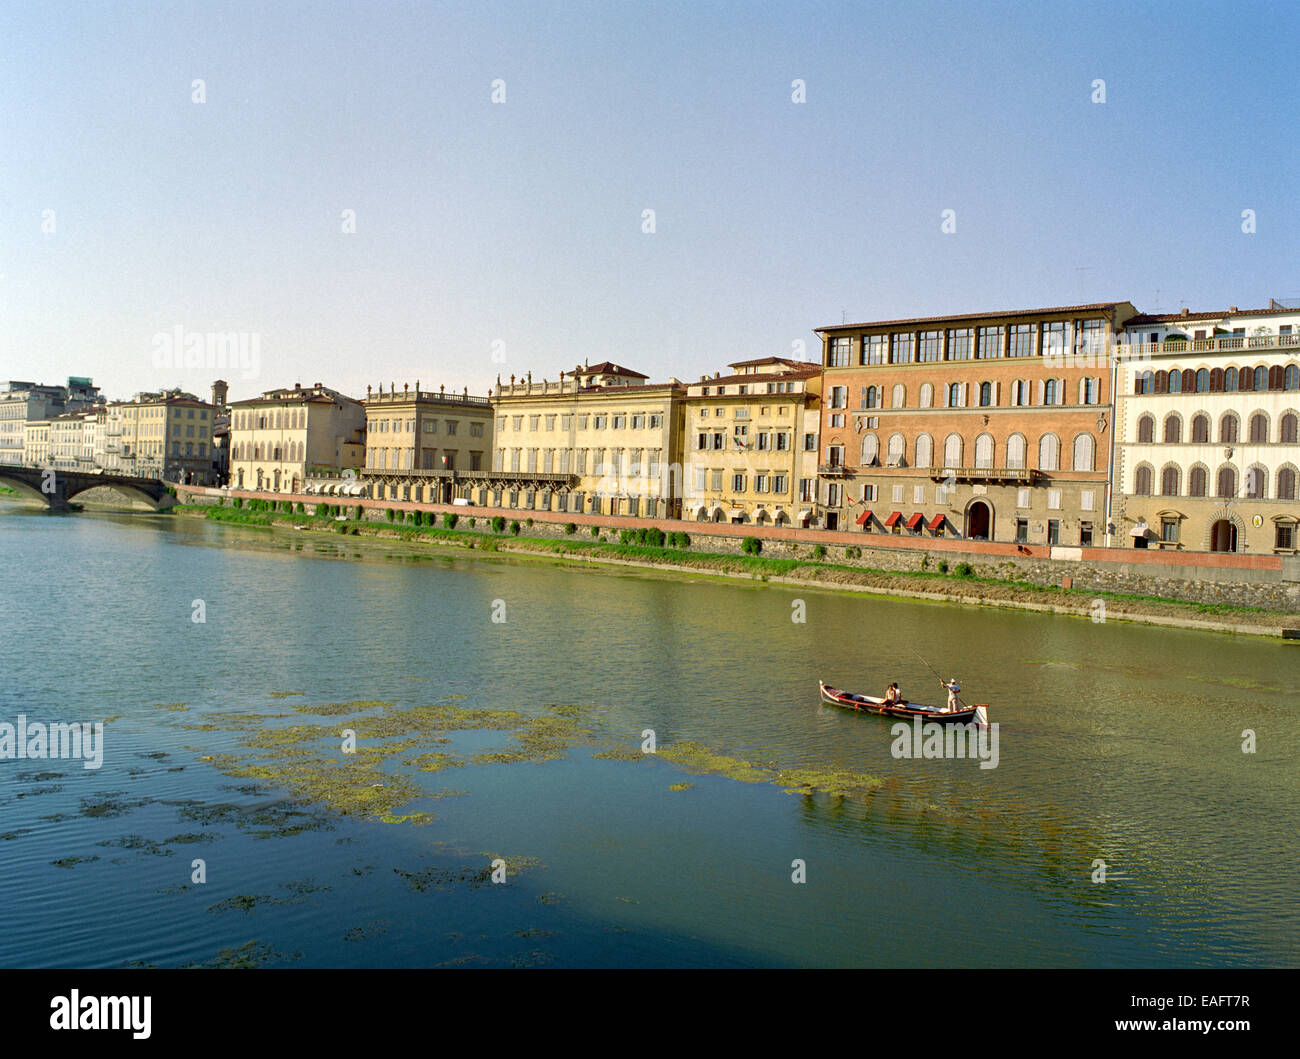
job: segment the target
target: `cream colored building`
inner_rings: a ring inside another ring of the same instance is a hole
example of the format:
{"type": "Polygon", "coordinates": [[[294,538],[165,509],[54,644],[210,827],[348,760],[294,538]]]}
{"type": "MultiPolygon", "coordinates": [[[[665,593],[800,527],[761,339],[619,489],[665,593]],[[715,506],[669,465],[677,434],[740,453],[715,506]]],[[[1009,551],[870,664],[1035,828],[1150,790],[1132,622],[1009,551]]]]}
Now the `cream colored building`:
{"type": "Polygon", "coordinates": [[[50,441],[52,419],[47,419],[25,421],[24,429],[23,464],[29,467],[49,468],[51,455],[50,441]]]}
{"type": "Polygon", "coordinates": [[[361,467],[364,456],[366,415],[363,403],[317,383],[310,387],[295,386],[265,392],[259,397],[230,404],[229,445],[229,484],[234,489],[293,493],[302,492],[308,478],[334,478],[361,467]]]}
{"type": "Polygon", "coordinates": [[[116,402],[109,405],[104,430],[104,467],[113,473],[197,484],[212,484],[210,447],[213,407],[189,393],[174,389],[155,393],[138,393],[130,402],[116,402]]]}
{"type": "Polygon", "coordinates": [[[1300,440],[1300,310],[1275,307],[1264,309],[1134,316],[1125,326],[1127,345],[1119,362],[1117,389],[1117,447],[1114,476],[1118,520],[1124,545],[1175,550],[1294,554],[1300,545],[1300,440]]]}
{"type": "Polygon", "coordinates": [[[653,518],[679,517],[685,492],[681,449],[685,388],[678,380],[651,384],[643,374],[607,361],[596,365],[579,365],[555,381],[525,379],[498,384],[492,401],[496,419],[492,471],[519,476],[518,484],[496,489],[487,502],[502,506],[653,518]],[[567,476],[568,485],[556,489],[554,478],[530,484],[528,476],[567,476]]]}
{"type": "Polygon", "coordinates": [[[414,391],[406,383],[399,393],[393,385],[388,392],[367,390],[365,405],[367,437],[365,466],[367,471],[426,471],[485,470],[491,449],[492,423],[491,405],[488,398],[461,393],[448,393],[443,386],[437,392],[421,390],[418,379],[414,391]]]}
{"type": "Polygon", "coordinates": [[[684,405],[684,436],[681,447],[686,463],[687,495],[682,516],[693,520],[763,525],[807,525],[814,514],[817,484],[821,378],[821,366],[773,357],[730,363],[731,372],[725,376],[719,373],[688,385],[684,405]]]}

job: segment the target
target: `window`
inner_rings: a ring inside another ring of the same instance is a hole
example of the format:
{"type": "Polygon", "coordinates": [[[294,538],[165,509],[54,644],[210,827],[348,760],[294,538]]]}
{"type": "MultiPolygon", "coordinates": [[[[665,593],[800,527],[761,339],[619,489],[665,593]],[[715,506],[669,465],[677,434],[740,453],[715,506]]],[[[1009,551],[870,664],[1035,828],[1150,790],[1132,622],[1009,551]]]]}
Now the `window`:
{"type": "Polygon", "coordinates": [[[922,434],[917,437],[915,447],[915,458],[914,465],[918,468],[928,468],[932,465],[933,453],[933,441],[929,434],[922,434]]]}
{"type": "Polygon", "coordinates": [[[962,439],[960,435],[954,433],[947,436],[944,447],[944,467],[951,469],[960,468],[962,456],[962,439]]]}
{"type": "Polygon", "coordinates": [[[757,450],[762,451],[767,451],[771,449],[771,434],[767,432],[761,432],[757,434],[757,450]]]}
{"type": "Polygon", "coordinates": [[[1063,322],[1043,323],[1041,330],[1041,347],[1042,355],[1046,358],[1055,358],[1062,362],[1067,349],[1067,324],[1063,322]]]}
{"type": "Polygon", "coordinates": [[[836,413],[831,416],[831,427],[843,427],[845,424],[845,417],[843,413],[836,413]]]}
{"type": "Polygon", "coordinates": [[[1010,330],[1010,357],[1028,357],[1034,355],[1033,340],[1034,327],[1031,323],[1023,325],[1013,325],[1010,330]]]}
{"type": "Polygon", "coordinates": [[[620,430],[625,429],[626,425],[626,416],[621,414],[613,416],[613,429],[620,430]]]}
{"type": "Polygon", "coordinates": [[[962,328],[948,330],[948,360],[953,361],[971,359],[972,348],[974,343],[974,328],[962,328]]]}
{"type": "Polygon", "coordinates": [[[1020,469],[1025,468],[1026,446],[1024,437],[1018,434],[1013,434],[1007,440],[1007,468],[1020,469]]]}
{"type": "Polygon", "coordinates": [[[942,334],[939,330],[921,331],[919,339],[918,361],[923,362],[936,362],[942,359],[942,334]]]}
{"type": "Polygon", "coordinates": [[[876,387],[872,386],[867,388],[866,387],[863,407],[867,409],[876,408],[880,406],[881,399],[880,390],[876,387]]]}
{"type": "Polygon", "coordinates": [[[603,415],[598,415],[594,417],[594,429],[598,430],[602,430],[606,429],[607,423],[607,416],[603,415]]]}
{"type": "Polygon", "coordinates": [[[632,416],[632,428],[635,430],[643,430],[645,427],[645,415],[641,414],[632,416]]]}
{"type": "Polygon", "coordinates": [[[899,466],[904,462],[905,444],[905,440],[902,434],[896,433],[890,436],[888,443],[888,465],[893,466],[899,466]]]}
{"type": "Polygon", "coordinates": [[[1054,519],[1048,521],[1048,534],[1047,543],[1050,545],[1059,545],[1060,541],[1060,521],[1054,519]]]}
{"type": "Polygon", "coordinates": [[[1095,378],[1084,378],[1079,380],[1079,403],[1083,405],[1097,404],[1099,400],[1100,380],[1095,378]]]}
{"type": "Polygon", "coordinates": [[[1149,443],[1153,442],[1155,421],[1153,416],[1147,415],[1143,415],[1139,420],[1138,424],[1137,439],[1139,443],[1149,443]]]}
{"type": "Polygon", "coordinates": [[[754,491],[758,493],[764,493],[768,491],[768,475],[761,473],[755,474],[754,487],[754,491]]]}
{"type": "Polygon", "coordinates": [[[992,468],[994,461],[994,439],[990,434],[984,433],[978,436],[976,440],[975,459],[975,468],[992,468]]]}
{"type": "Polygon", "coordinates": [[[1043,404],[1048,405],[1055,405],[1059,403],[1059,397],[1058,380],[1054,379],[1047,379],[1043,381],[1043,404]]]}
{"type": "Polygon", "coordinates": [[[1285,444],[1293,444],[1297,443],[1297,430],[1298,420],[1296,414],[1292,413],[1288,413],[1283,415],[1280,422],[1279,437],[1279,442],[1285,444]]]}
{"type": "Polygon", "coordinates": [[[1171,414],[1165,418],[1163,438],[1165,443],[1177,443],[1181,442],[1181,418],[1175,414],[1171,414]]]}
{"type": "Polygon", "coordinates": [[[1017,509],[1028,509],[1031,505],[1031,490],[1027,488],[1019,488],[1017,491],[1017,509]]]}
{"type": "Polygon", "coordinates": [[[897,504],[903,503],[904,485],[894,485],[892,488],[892,501],[897,504]]]}
{"type": "Polygon", "coordinates": [[[867,434],[862,437],[860,466],[872,466],[877,462],[879,451],[879,438],[874,434],[867,434]]]}
{"type": "Polygon", "coordinates": [[[892,335],[890,363],[899,364],[913,363],[914,334],[909,332],[899,332],[892,335]]]}
{"type": "Polygon", "coordinates": [[[1015,522],[1015,540],[1019,543],[1028,543],[1028,520],[1021,518],[1017,518],[1015,522]]]}
{"type": "Polygon", "coordinates": [[[1080,547],[1088,547],[1093,545],[1093,523],[1088,521],[1082,521],[1080,524],[1080,547]]]}
{"type": "Polygon", "coordinates": [[[872,365],[885,364],[888,345],[888,334],[867,335],[863,341],[862,363],[872,365]]]}
{"type": "Polygon", "coordinates": [[[732,488],[733,492],[737,493],[741,493],[745,491],[745,475],[741,473],[737,473],[733,475],[732,488]]]}
{"type": "Polygon", "coordinates": [[[1216,495],[1220,498],[1234,498],[1237,494],[1236,473],[1234,467],[1226,466],[1219,470],[1216,481],[1216,495]]]}
{"type": "Polygon", "coordinates": [[[946,407],[960,407],[964,406],[964,384],[960,383],[950,383],[947,389],[947,396],[946,407]]]}
{"type": "Polygon", "coordinates": [[[847,367],[850,363],[852,338],[848,337],[837,337],[832,339],[828,366],[835,367],[847,367]]]}
{"type": "Polygon", "coordinates": [[[1266,495],[1267,473],[1265,469],[1258,465],[1252,465],[1245,474],[1245,496],[1250,499],[1264,499],[1266,495]]]}
{"type": "Polygon", "coordinates": [[[927,382],[921,386],[919,394],[919,406],[922,408],[928,408],[932,407],[933,401],[933,385],[927,382]]]}
{"type": "Polygon", "coordinates": [[[979,359],[991,359],[1001,357],[1003,352],[1004,330],[1000,325],[995,327],[979,327],[978,332],[978,348],[977,355],[979,359]]]}
{"type": "Polygon", "coordinates": [[[805,433],[803,451],[816,451],[817,447],[817,439],[816,434],[810,433],[805,433]]]}
{"type": "Polygon", "coordinates": [[[784,494],[788,492],[788,480],[787,475],[779,474],[772,477],[772,492],[779,494],[784,494]]]}
{"type": "Polygon", "coordinates": [[[830,407],[833,409],[842,409],[847,407],[847,388],[843,386],[835,386],[831,388],[831,398],[830,407]]]}
{"type": "Polygon", "coordinates": [[[1030,403],[1030,386],[1028,381],[1024,380],[1018,380],[1012,383],[1012,404],[1016,406],[1028,406],[1030,403]]]}
{"type": "Polygon", "coordinates": [[[1095,491],[1091,490],[1082,490],[1080,494],[1080,509],[1086,511],[1091,511],[1095,510],[1095,491]]]}
{"type": "Polygon", "coordinates": [[[1161,516],[1160,541],[1167,543],[1176,543],[1179,539],[1179,519],[1175,517],[1171,517],[1161,516]]]}
{"type": "MultiPolygon", "coordinates": [[[[790,448],[789,443],[790,434],[783,432],[778,432],[774,435],[777,451],[786,451],[790,448]]],[[[815,442],[813,447],[815,448],[815,442]]]]}
{"type": "Polygon", "coordinates": [[[1275,549],[1282,550],[1295,550],[1295,532],[1296,528],[1294,523],[1284,523],[1280,522],[1276,524],[1275,537],[1275,549]]]}
{"type": "Polygon", "coordinates": [[[1249,438],[1251,443],[1266,443],[1268,440],[1268,424],[1267,417],[1262,413],[1256,413],[1250,418],[1249,433],[1249,438]]]}
{"type": "Polygon", "coordinates": [[[913,503],[918,506],[925,504],[925,485],[916,485],[913,489],[913,503]]]}
{"type": "Polygon", "coordinates": [[[894,385],[891,396],[891,408],[901,408],[905,406],[905,388],[902,383],[894,385]]]}
{"type": "Polygon", "coordinates": [[[722,450],[724,447],[724,434],[720,432],[715,432],[712,437],[713,442],[712,447],[715,450],[722,450]]]}
{"type": "Polygon", "coordinates": [[[1061,510],[1062,491],[1058,489],[1049,489],[1047,495],[1047,505],[1049,510],[1061,510]]]}
{"type": "Polygon", "coordinates": [[[1188,486],[1188,495],[1192,497],[1206,497],[1208,472],[1205,467],[1197,465],[1193,467],[1189,473],[1188,486]]]}
{"type": "Polygon", "coordinates": [[[1055,471],[1059,469],[1059,459],[1060,443],[1056,435],[1050,433],[1043,436],[1040,440],[1039,459],[1038,466],[1040,470],[1055,471]]]}
{"type": "Polygon", "coordinates": [[[1179,496],[1180,474],[1177,466],[1171,465],[1164,468],[1161,474],[1161,495],[1168,496],[1179,496]]]}
{"type": "Polygon", "coordinates": [[[1150,496],[1152,493],[1152,470],[1150,466],[1143,464],[1136,469],[1134,491],[1136,495],[1143,496],[1150,496]]]}
{"type": "Polygon", "coordinates": [[[1236,443],[1238,440],[1238,421],[1236,415],[1232,413],[1227,413],[1222,419],[1220,425],[1220,443],[1236,443]]]}
{"type": "Polygon", "coordinates": [[[1203,368],[1198,370],[1195,375],[1195,392],[1209,392],[1209,372],[1203,368]]]}
{"type": "Polygon", "coordinates": [[[1076,437],[1074,444],[1073,471],[1094,471],[1094,455],[1095,449],[1094,440],[1090,434],[1081,434],[1076,437]]]}
{"type": "Polygon", "coordinates": [[[993,384],[987,381],[980,384],[979,393],[979,403],[981,407],[990,407],[993,403],[993,384]]]}

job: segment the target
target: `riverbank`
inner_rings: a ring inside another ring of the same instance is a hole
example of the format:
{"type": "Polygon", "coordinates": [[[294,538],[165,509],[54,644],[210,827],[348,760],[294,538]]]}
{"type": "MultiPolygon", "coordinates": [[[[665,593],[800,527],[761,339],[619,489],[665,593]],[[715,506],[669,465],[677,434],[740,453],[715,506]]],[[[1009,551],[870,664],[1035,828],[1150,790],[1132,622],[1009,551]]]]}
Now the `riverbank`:
{"type": "Polygon", "coordinates": [[[841,565],[815,557],[801,560],[694,551],[686,534],[670,534],[662,546],[631,541],[639,532],[592,526],[584,540],[574,524],[564,540],[530,535],[528,521],[467,515],[444,518],[444,526],[371,521],[327,515],[183,504],[173,509],[176,514],[239,525],[345,535],[355,539],[399,540],[436,547],[589,564],[632,567],[664,573],[695,575],[882,596],[1068,615],[1096,622],[1121,621],[1279,639],[1300,624],[1295,614],[1267,609],[1178,602],[1158,598],[1051,587],[977,576],[962,563],[951,569],[900,572],[841,565]]]}

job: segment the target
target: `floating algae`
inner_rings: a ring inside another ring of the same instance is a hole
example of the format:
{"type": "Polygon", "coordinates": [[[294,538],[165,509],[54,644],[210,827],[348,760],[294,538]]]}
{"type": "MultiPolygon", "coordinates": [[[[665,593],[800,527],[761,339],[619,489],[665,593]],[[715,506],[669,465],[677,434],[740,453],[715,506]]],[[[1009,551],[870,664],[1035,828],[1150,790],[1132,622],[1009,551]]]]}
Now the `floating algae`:
{"type": "Polygon", "coordinates": [[[116,817],[124,815],[134,809],[150,804],[154,800],[149,798],[126,799],[123,791],[108,791],[80,799],[81,815],[85,817],[99,818],[116,817]]]}
{"type": "MultiPolygon", "coordinates": [[[[683,742],[661,747],[657,755],[692,772],[715,774],[746,783],[770,783],[785,788],[789,793],[810,794],[818,792],[837,797],[860,797],[870,794],[883,785],[883,779],[867,774],[842,770],[782,769],[773,763],[758,764],[725,755],[697,742],[683,742]]],[[[672,785],[669,790],[683,790],[692,785],[672,785]]]]}
{"type": "Polygon", "coordinates": [[[50,862],[53,866],[70,869],[75,865],[79,863],[88,863],[100,860],[98,855],[87,857],[75,856],[63,858],[50,862]]]}
{"type": "Polygon", "coordinates": [[[225,899],[208,907],[207,911],[218,914],[233,911],[249,912],[255,907],[262,904],[269,904],[273,905],[286,903],[268,895],[239,895],[225,899]]]}
{"type": "Polygon", "coordinates": [[[293,696],[300,696],[305,695],[305,692],[299,691],[273,691],[269,693],[272,699],[280,699],[293,696]]]}
{"type": "Polygon", "coordinates": [[[239,947],[220,949],[212,960],[204,962],[185,965],[187,969],[253,969],[275,960],[291,961],[301,959],[303,954],[296,952],[291,954],[278,951],[266,943],[252,940],[239,947]]]}
{"type": "Polygon", "coordinates": [[[620,745],[606,748],[592,754],[592,758],[630,761],[638,761],[645,757],[645,752],[636,747],[620,745]]]}
{"type": "Polygon", "coordinates": [[[678,792],[693,789],[695,785],[689,782],[681,782],[670,785],[668,789],[674,792],[678,792]]]}
{"type": "Polygon", "coordinates": [[[40,772],[26,772],[18,773],[15,778],[19,781],[34,782],[44,782],[63,778],[64,774],[59,772],[44,771],[40,772]]]}
{"type": "Polygon", "coordinates": [[[519,750],[491,752],[476,755],[472,760],[474,764],[507,764],[523,762],[538,763],[566,758],[572,745],[585,741],[591,730],[581,727],[572,718],[557,716],[539,716],[527,721],[513,733],[513,738],[521,745],[519,750]]]}
{"type": "Polygon", "coordinates": [[[102,841],[96,844],[100,846],[115,847],[135,851],[157,856],[171,856],[175,853],[163,844],[136,834],[132,834],[102,841]]]}
{"type": "Polygon", "coordinates": [[[171,712],[181,712],[189,710],[190,707],[184,702],[174,702],[165,704],[159,703],[153,708],[171,712]]]}
{"type": "Polygon", "coordinates": [[[386,935],[388,931],[388,920],[373,920],[368,923],[350,928],[343,936],[344,940],[352,942],[359,942],[371,937],[386,935]]]}

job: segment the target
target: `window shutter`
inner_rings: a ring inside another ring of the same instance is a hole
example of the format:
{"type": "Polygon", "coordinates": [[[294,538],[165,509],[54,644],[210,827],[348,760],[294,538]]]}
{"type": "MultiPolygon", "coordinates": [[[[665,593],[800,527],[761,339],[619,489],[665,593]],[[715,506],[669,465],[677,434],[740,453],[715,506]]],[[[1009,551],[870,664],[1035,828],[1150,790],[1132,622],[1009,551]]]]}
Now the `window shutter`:
{"type": "Polygon", "coordinates": [[[1045,380],[1040,379],[1038,382],[1038,398],[1037,402],[1040,406],[1045,402],[1045,380]]]}

